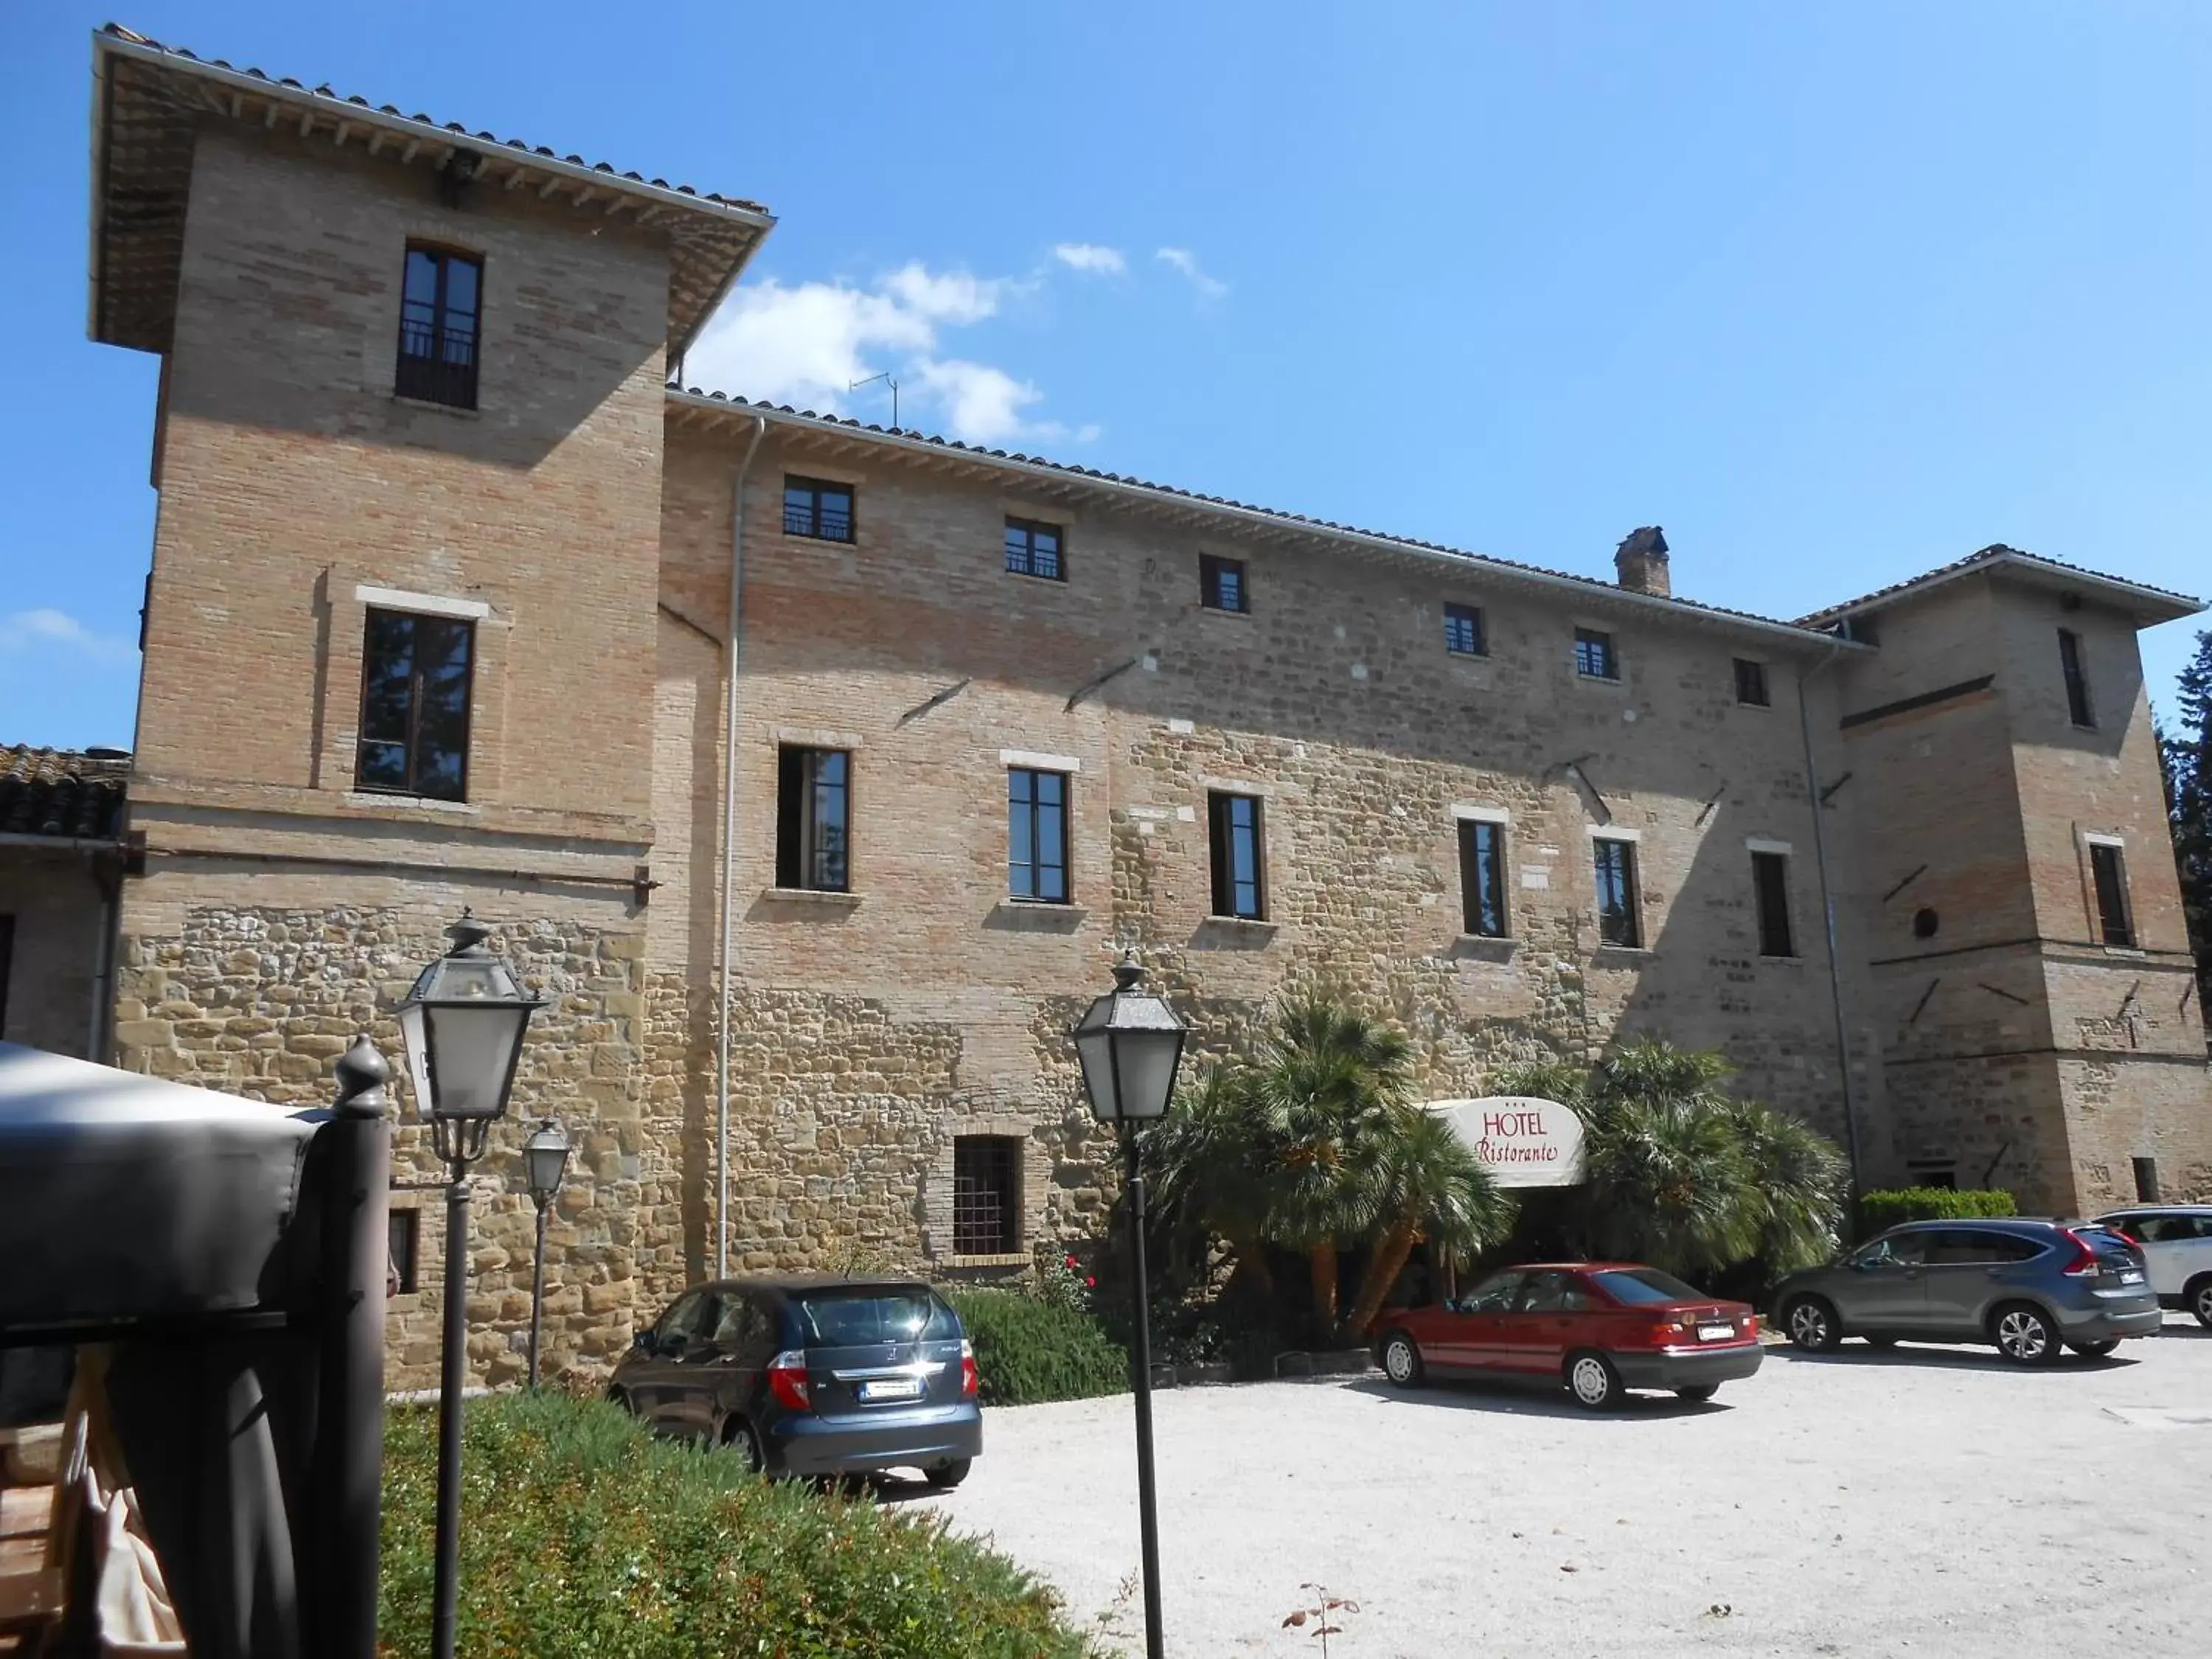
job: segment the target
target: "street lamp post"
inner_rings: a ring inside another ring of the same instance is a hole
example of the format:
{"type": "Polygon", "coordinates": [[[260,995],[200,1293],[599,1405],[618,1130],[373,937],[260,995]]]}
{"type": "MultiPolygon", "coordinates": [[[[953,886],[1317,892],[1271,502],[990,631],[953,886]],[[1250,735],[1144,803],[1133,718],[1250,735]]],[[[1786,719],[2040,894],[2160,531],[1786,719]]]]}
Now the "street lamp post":
{"type": "Polygon", "coordinates": [[[524,1156],[527,1182],[537,1212],[531,1324],[528,1352],[527,1385],[533,1389],[538,1386],[546,1226],[549,1206],[559,1190],[571,1149],[570,1143],[556,1121],[547,1116],[525,1144],[524,1156]]]}
{"type": "Polygon", "coordinates": [[[1135,1134],[1138,1125],[1163,1117],[1171,1097],[1188,1029],[1162,997],[1140,988],[1145,973],[1131,951],[1115,969],[1115,988],[1096,1000],[1071,1033],[1080,1062],[1085,1087],[1096,1118],[1118,1128],[1130,1199],[1129,1231],[1133,1309],[1133,1382],[1147,1659],[1162,1659],[1163,1645],[1152,1416],[1145,1186],[1135,1134]]]}
{"type": "Polygon", "coordinates": [[[434,1597],[434,1659],[453,1659],[456,1640],[461,1411],[465,1344],[469,1187],[466,1166],[483,1154],[490,1126],[505,1114],[519,1056],[531,1017],[543,1003],[524,991],[506,963],[483,949],[489,931],[467,913],[447,932],[454,947],[424,969],[398,1012],[418,1115],[432,1125],[434,1152],[452,1174],[447,1193],[434,1597]]]}

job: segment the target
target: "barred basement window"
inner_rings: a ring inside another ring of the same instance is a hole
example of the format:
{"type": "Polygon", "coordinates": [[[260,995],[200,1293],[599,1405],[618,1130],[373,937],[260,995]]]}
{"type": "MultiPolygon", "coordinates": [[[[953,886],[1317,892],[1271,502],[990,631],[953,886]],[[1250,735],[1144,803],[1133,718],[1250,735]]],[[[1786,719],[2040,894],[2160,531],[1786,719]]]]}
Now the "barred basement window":
{"type": "Polygon", "coordinates": [[[1734,664],[1736,702],[1741,705],[1763,708],[1771,706],[1765,664],[1753,659],[1735,659],[1734,664]]]}
{"type": "Polygon", "coordinates": [[[1020,1140],[1013,1137],[967,1136],[954,1139],[953,1253],[963,1255],[1002,1255],[1018,1253],[1022,1246],[1020,1202],[1020,1140]]]}
{"type": "Polygon", "coordinates": [[[1061,556],[1062,532],[1060,526],[1009,517],[1005,521],[1004,544],[1006,571],[1056,581],[1066,580],[1061,556]]]}
{"type": "Polygon", "coordinates": [[[1448,602],[1443,608],[1445,643],[1448,652],[1455,654],[1485,655],[1486,652],[1482,612],[1480,608],[1448,602]]]}
{"type": "Polygon", "coordinates": [[[410,245],[406,249],[395,392],[399,395],[466,409],[477,408],[481,260],[465,254],[410,245]]]}
{"type": "Polygon", "coordinates": [[[1600,838],[1593,840],[1594,866],[1601,938],[1606,945],[1634,948],[1641,945],[1634,843],[1626,841],[1600,838]]]}
{"type": "Polygon", "coordinates": [[[854,540],[854,495],[851,485],[788,475],[784,483],[784,534],[848,544],[854,540]]]}
{"type": "Polygon", "coordinates": [[[356,782],[360,790],[454,801],[465,799],[471,694],[473,623],[468,620],[373,608],[367,611],[356,782]]]}

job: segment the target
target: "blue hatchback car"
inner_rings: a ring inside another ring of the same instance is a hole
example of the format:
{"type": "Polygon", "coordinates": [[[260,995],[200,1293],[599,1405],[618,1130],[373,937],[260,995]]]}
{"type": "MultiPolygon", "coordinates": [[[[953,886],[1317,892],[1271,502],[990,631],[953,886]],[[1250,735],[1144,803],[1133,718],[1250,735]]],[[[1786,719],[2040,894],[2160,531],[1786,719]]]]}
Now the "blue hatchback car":
{"type": "Polygon", "coordinates": [[[914,1467],[937,1488],[957,1486],[981,1449],[976,1364],[956,1312],[925,1283],[807,1275],[732,1279],[686,1290],[649,1330],[641,1332],[611,1379],[608,1396],[665,1434],[727,1446],[751,1468],[775,1474],[832,1476],[914,1467]]]}

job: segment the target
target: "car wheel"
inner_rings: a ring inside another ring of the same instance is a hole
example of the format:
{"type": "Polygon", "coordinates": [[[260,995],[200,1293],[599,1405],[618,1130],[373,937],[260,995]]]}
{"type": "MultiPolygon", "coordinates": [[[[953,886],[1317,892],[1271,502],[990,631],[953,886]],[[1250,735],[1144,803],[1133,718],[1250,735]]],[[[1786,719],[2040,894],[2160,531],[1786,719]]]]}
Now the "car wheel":
{"type": "Polygon", "coordinates": [[[1820,1296],[1802,1296],[1794,1299],[1784,1311],[1784,1324],[1792,1345],[1807,1352],[1833,1352],[1841,1342],[1840,1323],[1832,1304],[1820,1296]]]}
{"type": "Polygon", "coordinates": [[[1382,1364],[1386,1375],[1394,1384],[1402,1388],[1410,1388],[1419,1384],[1423,1377],[1423,1364],[1418,1348],[1409,1335],[1403,1332],[1394,1332],[1385,1340],[1382,1357],[1382,1364]]]}
{"type": "Polygon", "coordinates": [[[626,1413],[635,1414],[635,1405],[624,1389],[618,1387],[610,1387],[605,1396],[607,1402],[626,1413]]]}
{"type": "Polygon", "coordinates": [[[1705,1384],[1677,1389],[1674,1392],[1679,1399],[1689,1403],[1702,1403],[1711,1400],[1717,1393],[1717,1385],[1705,1384]]]}
{"type": "Polygon", "coordinates": [[[1564,1382],[1577,1404],[1591,1411],[1607,1410],[1618,1403],[1623,1391],[1617,1373],[1610,1362],[1599,1353],[1586,1352],[1570,1356],[1564,1368],[1564,1382]]]}
{"type": "Polygon", "coordinates": [[[759,1474],[764,1468],[764,1457],[761,1441],[757,1431],[750,1423],[742,1418],[732,1418],[726,1425],[723,1437],[724,1443],[737,1457],[748,1472],[759,1474]]]}
{"type": "Polygon", "coordinates": [[[973,1460],[959,1459],[925,1469],[924,1474],[927,1485],[936,1490],[948,1490],[958,1486],[969,1475],[973,1460]]]}
{"type": "Polygon", "coordinates": [[[2202,1326],[2212,1329],[2212,1274],[2207,1274],[2191,1282],[2185,1289],[2185,1297],[2187,1307],[2202,1326]]]}
{"type": "Polygon", "coordinates": [[[2058,1358],[2062,1346],[2050,1317],[2039,1309],[2030,1304],[2015,1303],[2001,1307],[1993,1316],[1991,1332],[2001,1354],[2008,1360],[2021,1365],[2046,1364],[2058,1358]]]}
{"type": "Polygon", "coordinates": [[[2112,1354],[2118,1346],[2118,1339],[2085,1342],[2067,1342],[2064,1346],[2077,1354],[2089,1358],[2101,1358],[2112,1354]]]}

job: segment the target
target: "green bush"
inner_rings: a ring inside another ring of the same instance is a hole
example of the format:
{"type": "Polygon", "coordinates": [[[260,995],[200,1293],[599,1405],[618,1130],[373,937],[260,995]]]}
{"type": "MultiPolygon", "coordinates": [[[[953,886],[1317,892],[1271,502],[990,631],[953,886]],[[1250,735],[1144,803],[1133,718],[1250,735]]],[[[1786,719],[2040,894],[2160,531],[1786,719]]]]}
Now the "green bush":
{"type": "MultiPolygon", "coordinates": [[[[1056,1595],[981,1544],[948,1534],[939,1522],[745,1474],[730,1455],[658,1441],[617,1408],[549,1392],[471,1401],[465,1415],[459,1648],[464,1656],[528,1655],[536,1659],[695,1659],[744,1653],[787,1656],[1082,1656],[1086,1644],[1060,1621],[1056,1595]]],[[[386,1418],[380,1653],[418,1655],[430,1647],[436,1430],[434,1413],[408,1410],[386,1418]]]]}
{"type": "Polygon", "coordinates": [[[1870,1191],[1863,1194],[1857,1204],[1862,1237],[1869,1237],[1894,1225],[1911,1221],[2008,1217],[2017,1213],[2014,1194],[2002,1190],[1912,1188],[1870,1191]]]}
{"type": "Polygon", "coordinates": [[[986,1406],[1030,1404],[1114,1394],[1130,1388],[1127,1352],[1109,1340],[1093,1316],[1014,1291],[966,1287],[945,1291],[974,1346],[981,1382],[980,1400],[986,1406]]]}

